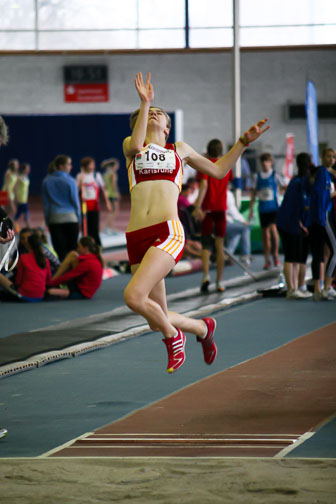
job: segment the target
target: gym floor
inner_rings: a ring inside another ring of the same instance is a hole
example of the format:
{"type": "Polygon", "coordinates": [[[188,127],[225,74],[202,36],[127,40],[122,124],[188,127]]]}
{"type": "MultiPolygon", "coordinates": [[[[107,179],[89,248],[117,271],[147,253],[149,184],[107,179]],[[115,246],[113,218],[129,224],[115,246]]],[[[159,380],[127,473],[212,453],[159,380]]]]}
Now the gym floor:
{"type": "MultiPolygon", "coordinates": [[[[204,364],[200,346],[191,335],[187,335],[187,358],[183,367],[173,375],[166,374],[166,355],[160,334],[150,332],[141,318],[135,318],[123,307],[122,292],[130,277],[126,273],[104,281],[102,287],[91,301],[60,301],[29,305],[1,302],[0,309],[7,315],[2,320],[0,347],[5,350],[17,334],[28,360],[41,351],[34,348],[39,330],[45,340],[45,351],[50,351],[50,331],[61,339],[66,329],[77,336],[76,345],[90,322],[90,331],[96,330],[93,340],[103,338],[108,334],[122,336],[96,350],[63,355],[46,365],[33,366],[30,370],[6,375],[0,381],[0,426],[8,428],[8,435],[0,441],[0,464],[6,475],[4,499],[17,496],[15,502],[38,502],[47,496],[44,484],[47,480],[58,486],[54,468],[68,467],[73,476],[81,468],[83,474],[94,470],[102,476],[100,458],[113,471],[117,464],[126,471],[147,467],[150,474],[163,465],[169,471],[178,466],[187,480],[194,474],[189,463],[205,464],[208,472],[226,474],[226,462],[242,471],[248,461],[265,473],[279,470],[278,489],[288,486],[280,484],[281,472],[294,463],[298,475],[304,473],[313,486],[312,467],[307,458],[315,461],[314,470],[323,470],[325,477],[323,495],[317,482],[309,494],[313,500],[296,500],[292,502],[334,502],[336,491],[334,482],[336,450],[336,341],[335,302],[314,302],[310,300],[287,300],[283,297],[262,297],[257,294],[258,282],[247,283],[248,278],[238,266],[226,267],[224,278],[228,288],[223,294],[200,295],[201,272],[167,279],[167,292],[175,311],[193,312],[196,317],[213,315],[217,322],[216,339],[219,355],[212,367],[204,364]],[[29,472],[32,485],[19,479],[25,471],[29,472]],[[130,326],[136,330],[125,337],[130,326]],[[43,495],[36,489],[40,484],[43,495]],[[238,277],[242,283],[234,285],[238,277]]],[[[213,495],[209,479],[208,494],[195,496],[191,488],[180,499],[172,492],[178,502],[227,502],[213,495]]],[[[105,501],[148,502],[156,486],[153,479],[151,494],[132,493],[132,481],[127,493],[117,492],[116,498],[105,501]]],[[[82,492],[66,493],[62,502],[96,502],[100,493],[92,495],[82,480],[82,492]]],[[[275,491],[267,500],[255,500],[253,494],[247,502],[291,502],[283,491],[275,491]]],[[[262,271],[262,258],[257,256],[250,269],[255,272],[262,271]]],[[[304,493],[291,482],[297,497],[304,499],[304,493]]],[[[162,496],[156,495],[152,502],[169,502],[162,496]]],[[[277,273],[268,280],[269,284],[276,283],[277,273]]],[[[53,492],[51,502],[60,502],[53,492]]],[[[67,349],[63,339],[60,349],[67,349]]]]}

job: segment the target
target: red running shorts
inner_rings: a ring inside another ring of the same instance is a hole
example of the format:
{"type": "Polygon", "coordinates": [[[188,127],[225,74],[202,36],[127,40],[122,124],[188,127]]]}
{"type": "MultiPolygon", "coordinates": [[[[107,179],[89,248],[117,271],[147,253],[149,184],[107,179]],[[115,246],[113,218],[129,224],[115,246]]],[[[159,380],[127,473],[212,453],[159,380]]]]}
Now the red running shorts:
{"type": "Polygon", "coordinates": [[[214,229],[215,237],[224,237],[226,232],[226,221],[225,210],[221,211],[211,211],[206,213],[205,217],[202,222],[201,228],[201,232],[202,236],[212,235],[214,229]]]}
{"type": "Polygon", "coordinates": [[[130,265],[139,264],[143,258],[148,249],[153,246],[165,251],[173,257],[176,264],[181,258],[183,253],[185,242],[184,230],[180,220],[171,220],[130,232],[126,232],[127,249],[129,258],[130,265]]]}

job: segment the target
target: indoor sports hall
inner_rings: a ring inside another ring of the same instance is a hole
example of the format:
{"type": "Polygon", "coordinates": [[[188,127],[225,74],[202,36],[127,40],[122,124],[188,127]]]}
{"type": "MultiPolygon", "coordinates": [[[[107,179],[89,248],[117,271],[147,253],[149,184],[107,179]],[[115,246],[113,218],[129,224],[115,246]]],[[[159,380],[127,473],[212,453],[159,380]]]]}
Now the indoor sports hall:
{"type": "Polygon", "coordinates": [[[94,0],[2,0],[0,26],[0,260],[0,503],[166,503],[333,504],[336,499],[336,294],[335,287],[336,220],[336,6],[331,0],[254,0],[172,0],[167,4],[153,0],[94,0]],[[299,178],[300,204],[294,196],[285,218],[300,223],[300,244],[307,243],[305,260],[291,259],[278,217],[299,178]],[[208,236],[201,222],[218,207],[204,207],[212,178],[228,181],[210,194],[213,199],[220,195],[226,229],[220,237],[216,226],[208,236]],[[263,185],[263,162],[270,158],[276,206],[273,234],[268,235],[263,210],[271,200],[263,185]],[[153,240],[138,261],[131,261],[130,233],[139,232],[133,248],[138,255],[150,228],[166,219],[171,234],[153,240]],[[31,289],[40,278],[35,272],[45,271],[42,295],[33,296],[21,290],[28,255],[38,269],[27,278],[31,289]],[[93,277],[81,284],[74,272],[91,256],[98,258],[99,282],[93,289],[93,277]],[[320,226],[324,233],[316,239],[315,194],[322,193],[326,219],[320,226]],[[68,250],[59,245],[70,227],[56,228],[70,222],[76,225],[75,247],[68,250]],[[248,250],[242,240],[229,241],[237,223],[248,232],[248,250]],[[224,154],[209,155],[209,141],[220,140],[224,154]],[[301,178],[299,153],[310,159],[308,172],[301,178]],[[50,182],[61,173],[67,187],[50,182]],[[177,221],[161,215],[176,215],[175,197],[179,209],[177,221]],[[5,221],[16,233],[9,241],[5,221]],[[170,350],[167,340],[184,342],[170,350]],[[210,363],[207,344],[216,349],[210,363]],[[187,319],[195,331],[183,329],[187,319]],[[40,264],[36,250],[45,251],[40,264]],[[237,215],[230,221],[230,204],[237,215]],[[205,337],[196,331],[204,325],[205,337]],[[133,124],[129,116],[138,109],[133,124]],[[61,200],[63,211],[54,210],[61,200]]]}

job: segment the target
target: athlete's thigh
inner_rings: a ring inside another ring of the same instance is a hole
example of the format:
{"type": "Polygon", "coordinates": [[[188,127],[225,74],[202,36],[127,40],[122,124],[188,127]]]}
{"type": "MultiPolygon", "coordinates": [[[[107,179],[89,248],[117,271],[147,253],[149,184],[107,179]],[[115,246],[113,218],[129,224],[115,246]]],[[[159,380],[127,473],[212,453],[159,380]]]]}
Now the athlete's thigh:
{"type": "Polygon", "coordinates": [[[136,289],[139,294],[148,297],[155,287],[164,279],[174,266],[175,262],[174,258],[164,251],[153,246],[148,249],[141,262],[141,263],[132,269],[133,277],[127,287],[136,289]]]}
{"type": "MultiPolygon", "coordinates": [[[[163,279],[156,285],[155,285],[149,295],[149,298],[158,303],[166,314],[168,314],[168,310],[167,306],[166,295],[165,280],[163,279]]],[[[133,275],[135,274],[138,269],[140,265],[141,264],[131,265],[131,271],[133,275]]]]}

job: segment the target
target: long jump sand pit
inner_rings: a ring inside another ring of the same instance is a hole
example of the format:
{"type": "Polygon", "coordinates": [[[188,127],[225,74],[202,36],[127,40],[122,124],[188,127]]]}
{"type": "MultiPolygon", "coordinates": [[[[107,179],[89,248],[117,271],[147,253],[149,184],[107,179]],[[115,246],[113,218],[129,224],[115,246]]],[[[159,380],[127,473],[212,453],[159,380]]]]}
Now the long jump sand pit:
{"type": "Polygon", "coordinates": [[[164,458],[118,459],[101,458],[97,459],[58,459],[0,459],[0,500],[1,504],[74,504],[107,503],[120,502],[140,504],[154,503],[201,504],[231,503],[238,504],[336,504],[336,459],[249,459],[232,458],[209,459],[187,458],[170,459],[164,458]]]}

